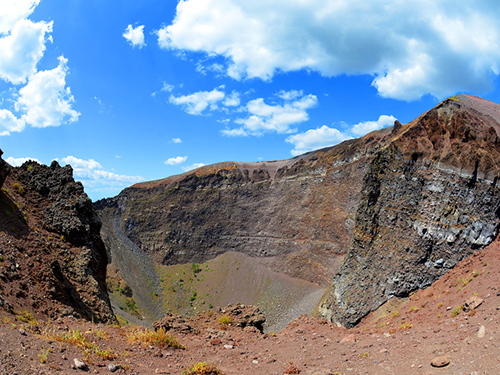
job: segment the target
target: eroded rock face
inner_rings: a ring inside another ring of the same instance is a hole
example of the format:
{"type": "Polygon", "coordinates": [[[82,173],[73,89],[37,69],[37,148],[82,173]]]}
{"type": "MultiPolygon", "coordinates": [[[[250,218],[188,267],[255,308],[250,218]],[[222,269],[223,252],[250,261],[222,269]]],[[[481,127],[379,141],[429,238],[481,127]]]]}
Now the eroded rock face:
{"type": "Polygon", "coordinates": [[[10,165],[4,161],[1,157],[3,155],[3,151],[1,149],[0,152],[0,186],[1,188],[6,178],[10,171],[10,165]]]}
{"type": "MultiPolygon", "coordinates": [[[[197,171],[159,181],[135,185],[122,191],[117,197],[94,203],[103,222],[103,235],[113,262],[120,262],[124,249],[136,255],[141,251],[158,263],[166,265],[185,263],[201,263],[229,251],[238,251],[250,256],[270,259],[270,269],[326,286],[329,283],[342,256],[346,253],[353,228],[356,207],[359,201],[361,181],[374,152],[383,144],[380,140],[389,135],[390,130],[384,130],[365,139],[349,141],[335,147],[317,151],[294,159],[273,162],[253,163],[223,163],[205,167],[197,171]],[[121,254],[115,253],[120,248],[121,254]]],[[[116,265],[123,271],[128,265],[124,263],[116,265]]],[[[131,286],[135,282],[126,280],[131,286]]]]}
{"type": "Polygon", "coordinates": [[[324,316],[350,327],[354,325],[363,317],[393,296],[406,296],[414,290],[427,287],[473,251],[489,244],[497,237],[499,225],[500,192],[496,186],[500,156],[493,119],[480,116],[459,102],[449,100],[401,130],[378,154],[371,164],[363,180],[362,195],[357,211],[355,228],[350,250],[333,281],[333,291],[321,305],[320,310],[324,316]]]}
{"type": "Polygon", "coordinates": [[[84,192],[82,184],[74,181],[71,166],[61,167],[54,161],[50,167],[33,162],[27,162],[20,167],[12,168],[10,174],[5,181],[0,202],[6,215],[0,219],[0,252],[6,264],[1,273],[0,294],[8,311],[8,303],[18,311],[31,311],[38,315],[47,315],[53,317],[64,315],[70,315],[100,322],[115,322],[115,317],[111,309],[105,281],[107,260],[105,248],[100,235],[100,221],[94,209],[91,201],[84,192]]]}

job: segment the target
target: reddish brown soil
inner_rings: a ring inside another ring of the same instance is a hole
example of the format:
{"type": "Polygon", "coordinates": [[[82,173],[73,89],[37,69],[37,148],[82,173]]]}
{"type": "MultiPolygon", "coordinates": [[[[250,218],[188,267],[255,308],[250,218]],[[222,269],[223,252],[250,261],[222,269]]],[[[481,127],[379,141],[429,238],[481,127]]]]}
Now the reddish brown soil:
{"type": "MultiPolygon", "coordinates": [[[[175,335],[187,349],[162,349],[128,342],[125,335],[127,328],[97,325],[70,318],[60,319],[50,323],[50,330],[61,333],[80,328],[89,342],[95,342],[102,350],[108,348],[120,355],[113,361],[105,361],[93,356],[86,360],[90,373],[109,373],[108,364],[113,363],[123,367],[115,373],[138,374],[182,374],[183,369],[198,362],[205,361],[216,366],[225,374],[282,374],[297,368],[301,374],[319,375],[340,374],[490,374],[500,373],[500,326],[499,322],[500,308],[500,241],[496,240],[492,245],[460,263],[430,288],[418,292],[404,300],[392,300],[367,317],[355,329],[347,330],[318,319],[302,316],[291,323],[282,332],[262,334],[250,327],[245,330],[231,326],[222,331],[217,321],[221,313],[215,313],[211,316],[201,315],[187,322],[199,332],[175,335]],[[458,309],[458,315],[452,316],[454,310],[475,296],[484,300],[480,306],[468,313],[458,309]],[[437,356],[449,357],[450,363],[442,368],[434,368],[430,363],[437,356]],[[109,334],[107,338],[97,338],[99,329],[109,334]],[[485,327],[485,337],[477,337],[481,326],[485,327]]],[[[71,369],[74,358],[84,358],[81,348],[60,343],[41,334],[30,332],[31,324],[21,322],[17,316],[4,316],[0,329],[0,374],[74,374],[82,370],[71,369]],[[40,364],[40,354],[50,347],[46,364],[40,364]],[[25,328],[26,336],[20,333],[19,328],[25,328]]],[[[42,323],[40,331],[49,329],[42,323]]]]}

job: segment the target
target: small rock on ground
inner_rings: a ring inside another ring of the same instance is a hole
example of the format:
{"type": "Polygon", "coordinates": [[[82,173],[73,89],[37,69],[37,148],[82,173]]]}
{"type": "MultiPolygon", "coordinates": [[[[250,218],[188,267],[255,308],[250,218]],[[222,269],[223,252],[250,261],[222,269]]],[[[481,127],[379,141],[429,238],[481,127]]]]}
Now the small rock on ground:
{"type": "Polygon", "coordinates": [[[448,365],[451,361],[450,357],[448,356],[438,356],[431,361],[431,365],[434,367],[444,367],[448,365]]]}

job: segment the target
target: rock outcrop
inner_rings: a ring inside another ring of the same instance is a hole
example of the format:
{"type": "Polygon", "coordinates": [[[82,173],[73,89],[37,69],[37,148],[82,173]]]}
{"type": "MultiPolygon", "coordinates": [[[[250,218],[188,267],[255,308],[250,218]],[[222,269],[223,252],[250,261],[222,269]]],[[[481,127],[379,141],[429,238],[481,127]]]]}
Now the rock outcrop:
{"type": "Polygon", "coordinates": [[[331,287],[319,307],[320,314],[349,327],[393,296],[406,296],[417,289],[426,287],[442,276],[459,261],[492,242],[498,233],[500,200],[497,184],[500,167],[500,106],[473,96],[459,95],[445,101],[408,124],[395,123],[393,127],[373,132],[363,137],[287,160],[258,163],[220,163],[166,179],[132,186],[115,197],[95,203],[103,222],[103,236],[112,259],[129,285],[145,285],[152,280],[153,270],[139,282],[130,279],[130,259],[139,259],[137,265],[151,262],[147,269],[154,270],[154,264],[169,264],[202,262],[228,251],[238,251],[259,259],[273,270],[331,287]]]}
{"type": "Polygon", "coordinates": [[[50,167],[33,162],[25,162],[21,167],[11,168],[10,173],[6,178],[0,197],[2,208],[0,215],[0,255],[2,259],[0,270],[0,294],[4,309],[19,312],[24,310],[52,317],[71,315],[99,322],[115,322],[115,317],[111,309],[105,281],[107,260],[105,248],[100,235],[100,221],[94,209],[91,201],[84,192],[82,184],[74,181],[71,166],[61,167],[54,161],[50,167]]]}
{"type": "Polygon", "coordinates": [[[497,133],[500,127],[496,113],[500,113],[500,106],[471,97],[461,95],[454,99],[449,99],[416,120],[401,128],[377,154],[371,163],[365,176],[350,250],[332,283],[333,291],[321,305],[320,310],[325,317],[351,327],[363,317],[393,296],[407,296],[417,289],[427,287],[475,250],[490,244],[497,237],[499,225],[500,193],[496,185],[500,169],[500,145],[497,133]]]}

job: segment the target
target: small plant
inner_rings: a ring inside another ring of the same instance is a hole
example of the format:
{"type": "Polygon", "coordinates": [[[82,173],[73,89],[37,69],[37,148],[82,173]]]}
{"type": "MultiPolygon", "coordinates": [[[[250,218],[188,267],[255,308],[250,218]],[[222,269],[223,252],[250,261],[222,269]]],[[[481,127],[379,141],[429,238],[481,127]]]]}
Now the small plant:
{"type": "Polygon", "coordinates": [[[399,327],[399,330],[403,330],[410,329],[412,327],[412,323],[408,322],[406,322],[402,323],[399,327]]]}
{"type": "Polygon", "coordinates": [[[410,313],[418,310],[418,308],[414,306],[413,306],[409,309],[408,313],[410,313]]]}
{"type": "Polygon", "coordinates": [[[302,371],[292,362],[289,362],[289,363],[285,368],[283,371],[284,374],[298,374],[302,371]]]}
{"type": "Polygon", "coordinates": [[[205,362],[199,362],[194,365],[187,368],[183,370],[183,375],[223,375],[223,373],[216,367],[205,362]]]}
{"type": "Polygon", "coordinates": [[[219,318],[218,322],[222,329],[227,329],[227,325],[228,326],[232,323],[232,319],[228,315],[224,315],[219,318]]]}
{"type": "Polygon", "coordinates": [[[478,293],[477,292],[473,292],[473,296],[478,296],[478,293]]]}
{"type": "Polygon", "coordinates": [[[25,191],[23,187],[19,185],[20,184],[16,182],[15,184],[14,182],[13,188],[17,190],[18,194],[22,196],[23,194],[24,196],[25,191]]]}
{"type": "Polygon", "coordinates": [[[438,305],[439,309],[440,308],[443,306],[443,302],[440,302],[438,305]]]}
{"type": "Polygon", "coordinates": [[[42,347],[42,354],[38,354],[38,355],[40,359],[40,363],[44,364],[47,363],[48,353],[52,351],[51,350],[50,348],[45,349],[43,345],[42,347]]]}
{"type": "Polygon", "coordinates": [[[197,264],[192,264],[192,270],[194,274],[196,274],[202,271],[201,267],[197,264]]]}
{"type": "Polygon", "coordinates": [[[31,313],[24,310],[22,313],[22,314],[17,315],[17,317],[20,321],[24,323],[28,323],[34,325],[38,325],[38,322],[36,321],[31,313]]]}
{"type": "Polygon", "coordinates": [[[52,239],[51,235],[50,237],[49,235],[47,238],[47,241],[51,241],[52,239]]]}
{"type": "Polygon", "coordinates": [[[27,168],[27,171],[31,171],[33,168],[32,164],[31,166],[30,164],[27,168]]]}
{"type": "Polygon", "coordinates": [[[397,312],[396,310],[393,314],[393,318],[396,318],[399,314],[398,310],[397,312]]]}
{"type": "Polygon", "coordinates": [[[83,333],[79,329],[75,330],[72,330],[65,334],[48,335],[49,338],[59,342],[64,342],[70,345],[76,346],[80,348],[84,351],[86,357],[90,357],[92,355],[99,357],[104,360],[113,360],[118,356],[110,350],[101,350],[98,346],[93,343],[89,342],[83,333]]]}
{"type": "Polygon", "coordinates": [[[485,266],[486,268],[487,264],[486,260],[483,260],[482,262],[483,266],[485,266]]]}
{"type": "Polygon", "coordinates": [[[127,334],[127,338],[129,342],[140,342],[147,345],[154,345],[162,348],[173,347],[171,348],[185,349],[185,347],[179,343],[177,339],[172,335],[168,335],[165,329],[161,328],[156,331],[139,328],[135,328],[130,330],[127,334]]]}
{"type": "Polygon", "coordinates": [[[195,291],[194,290],[192,297],[190,297],[190,300],[191,302],[195,300],[197,296],[197,292],[195,291]]]}
{"type": "Polygon", "coordinates": [[[127,298],[126,297],[125,303],[127,307],[129,310],[137,315],[139,315],[138,307],[136,304],[135,300],[131,297],[127,298]]]}
{"type": "Polygon", "coordinates": [[[474,278],[479,276],[479,272],[477,270],[473,270],[472,273],[472,274],[474,278]]]}
{"type": "Polygon", "coordinates": [[[62,236],[61,234],[60,239],[62,242],[66,242],[65,236],[63,234],[62,236]]]}
{"type": "Polygon", "coordinates": [[[364,352],[366,353],[360,353],[359,356],[360,358],[367,357],[369,356],[368,352],[364,352]]]}
{"type": "Polygon", "coordinates": [[[451,315],[453,317],[454,317],[460,314],[460,313],[464,308],[464,306],[462,305],[457,307],[456,307],[452,310],[451,315]]]}
{"type": "Polygon", "coordinates": [[[442,315],[440,314],[438,314],[438,318],[441,318],[442,315]]]}

